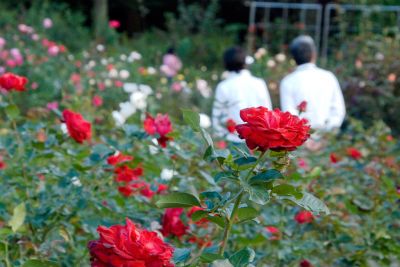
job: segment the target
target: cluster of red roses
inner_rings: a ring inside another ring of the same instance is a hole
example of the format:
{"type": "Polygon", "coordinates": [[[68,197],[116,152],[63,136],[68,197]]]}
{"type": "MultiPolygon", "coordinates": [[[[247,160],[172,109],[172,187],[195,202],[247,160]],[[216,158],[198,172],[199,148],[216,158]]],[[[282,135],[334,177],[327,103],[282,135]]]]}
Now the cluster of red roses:
{"type": "Polygon", "coordinates": [[[88,141],[90,140],[92,135],[91,128],[91,124],[83,118],[81,114],[73,112],[73,111],[67,109],[63,111],[63,118],[65,122],[69,135],[77,142],[79,143],[83,143],[84,141],[88,141]]]}
{"type": "Polygon", "coordinates": [[[118,191],[125,196],[128,197],[136,193],[140,193],[143,197],[152,198],[155,194],[159,194],[165,192],[168,188],[168,186],[163,184],[157,184],[157,190],[153,191],[150,184],[140,179],[143,174],[143,168],[141,167],[131,168],[126,165],[119,165],[133,160],[133,156],[125,155],[117,151],[117,153],[107,158],[107,163],[111,165],[115,166],[114,172],[115,174],[115,181],[119,183],[123,183],[124,185],[118,187],[118,191]]]}
{"type": "Polygon", "coordinates": [[[25,91],[26,89],[25,87],[28,81],[29,80],[25,77],[21,76],[11,73],[5,73],[0,76],[0,89],[2,89],[8,91],[13,91],[11,90],[20,91],[25,91]]]}
{"type": "Polygon", "coordinates": [[[173,248],[162,240],[158,234],[154,232],[139,228],[130,220],[126,218],[126,225],[115,225],[108,228],[100,225],[97,230],[100,236],[99,240],[90,241],[88,245],[91,257],[91,267],[97,267],[119,266],[122,267],[173,267],[171,260],[173,253],[173,248]]]}
{"type": "Polygon", "coordinates": [[[143,125],[146,133],[152,136],[158,134],[159,136],[157,139],[159,145],[164,148],[166,147],[168,141],[172,140],[172,138],[167,136],[171,131],[172,133],[172,125],[168,115],[166,114],[158,114],[155,118],[148,114],[147,115],[143,125]]]}

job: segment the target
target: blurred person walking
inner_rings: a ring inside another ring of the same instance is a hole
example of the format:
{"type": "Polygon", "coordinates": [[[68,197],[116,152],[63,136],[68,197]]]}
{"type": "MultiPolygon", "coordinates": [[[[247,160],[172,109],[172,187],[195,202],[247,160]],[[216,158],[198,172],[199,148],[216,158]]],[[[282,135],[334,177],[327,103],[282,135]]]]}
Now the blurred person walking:
{"type": "Polygon", "coordinates": [[[328,131],[334,128],[339,128],[343,122],[346,111],[342,92],[338,80],[332,72],[320,68],[316,66],[317,54],[315,43],[310,36],[302,35],[293,40],[290,46],[290,51],[297,65],[295,71],[288,75],[281,81],[280,88],[280,95],[281,109],[308,119],[312,128],[321,130],[328,131]]]}
{"type": "Polygon", "coordinates": [[[226,137],[228,141],[237,142],[242,142],[235,133],[235,125],[243,122],[240,116],[240,110],[246,108],[263,106],[272,109],[272,105],[267,86],[264,80],[253,76],[249,70],[245,69],[246,65],[246,53],[241,47],[233,47],[226,50],[223,57],[225,68],[229,73],[224,81],[222,81],[217,85],[213,107],[212,116],[213,127],[217,135],[226,137]]]}

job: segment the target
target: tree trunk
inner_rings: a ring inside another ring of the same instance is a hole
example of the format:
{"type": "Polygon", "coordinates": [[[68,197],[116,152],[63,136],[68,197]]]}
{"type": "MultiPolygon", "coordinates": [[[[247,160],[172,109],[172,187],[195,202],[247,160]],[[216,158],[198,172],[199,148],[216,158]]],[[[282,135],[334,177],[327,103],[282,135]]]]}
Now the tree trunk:
{"type": "Polygon", "coordinates": [[[94,1],[93,12],[92,17],[93,15],[93,26],[96,40],[99,41],[104,38],[104,34],[107,30],[108,24],[108,0],[92,0],[94,1]]]}

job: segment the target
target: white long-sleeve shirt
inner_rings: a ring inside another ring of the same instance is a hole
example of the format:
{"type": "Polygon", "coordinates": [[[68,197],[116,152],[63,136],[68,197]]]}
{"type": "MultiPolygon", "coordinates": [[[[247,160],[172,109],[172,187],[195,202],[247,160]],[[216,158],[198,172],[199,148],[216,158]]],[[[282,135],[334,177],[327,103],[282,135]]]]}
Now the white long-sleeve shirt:
{"type": "Polygon", "coordinates": [[[232,119],[237,124],[243,123],[240,117],[240,110],[245,108],[263,106],[272,109],[272,105],[269,93],[265,81],[259,78],[257,78],[251,75],[250,71],[246,70],[242,70],[238,73],[234,72],[230,72],[227,78],[218,84],[216,91],[212,114],[213,127],[217,134],[221,136],[226,136],[229,141],[237,142],[241,141],[236,134],[232,134],[227,131],[226,126],[227,120],[232,119]]]}
{"type": "Polygon", "coordinates": [[[333,73],[319,68],[314,63],[306,63],[297,67],[295,71],[287,76],[281,81],[280,88],[280,92],[281,110],[290,112],[295,115],[299,115],[299,112],[296,107],[303,101],[307,102],[306,112],[302,113],[300,116],[309,120],[311,127],[315,129],[326,130],[340,127],[344,119],[346,111],[342,92],[339,84],[333,73]]]}

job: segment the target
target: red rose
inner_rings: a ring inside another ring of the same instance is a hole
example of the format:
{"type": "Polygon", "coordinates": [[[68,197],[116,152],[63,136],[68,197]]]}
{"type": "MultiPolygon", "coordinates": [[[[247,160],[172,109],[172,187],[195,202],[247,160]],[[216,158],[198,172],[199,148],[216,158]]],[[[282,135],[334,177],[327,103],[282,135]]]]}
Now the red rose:
{"type": "Polygon", "coordinates": [[[304,210],[297,213],[294,218],[295,219],[297,223],[301,224],[310,223],[312,222],[314,218],[313,214],[309,211],[306,211],[304,210]]]}
{"type": "Polygon", "coordinates": [[[68,110],[64,110],[63,113],[63,117],[65,121],[69,135],[78,143],[82,143],[86,140],[90,140],[91,138],[91,124],[85,120],[84,119],[81,114],[72,112],[73,111],[68,110]]]}
{"type": "Polygon", "coordinates": [[[180,217],[181,216],[183,212],[183,208],[167,208],[164,215],[162,219],[162,227],[161,231],[163,235],[167,237],[171,235],[175,236],[180,237],[186,234],[188,228],[183,222],[180,217]]]}
{"type": "Polygon", "coordinates": [[[115,172],[116,175],[115,180],[118,182],[126,182],[128,183],[134,180],[138,180],[139,178],[139,176],[143,175],[143,168],[139,167],[133,169],[127,166],[119,166],[121,167],[117,167],[114,172],[115,172]]]}
{"type": "Polygon", "coordinates": [[[313,265],[307,260],[302,260],[299,264],[300,267],[313,267],[313,265]]]}
{"type": "Polygon", "coordinates": [[[126,185],[124,186],[119,186],[118,189],[119,192],[126,197],[130,197],[134,192],[131,186],[130,185],[126,185]]]}
{"type": "Polygon", "coordinates": [[[101,96],[97,95],[95,95],[92,100],[92,105],[96,107],[99,107],[103,105],[103,100],[101,96]]]}
{"type": "Polygon", "coordinates": [[[256,149],[263,151],[265,151],[269,149],[277,151],[290,151],[294,150],[305,142],[310,136],[309,132],[310,128],[306,119],[302,119],[287,112],[283,112],[278,109],[271,111],[264,107],[259,107],[257,108],[248,108],[240,111],[240,116],[245,123],[236,126],[236,129],[241,139],[245,139],[247,146],[251,149],[256,149]]]}
{"type": "Polygon", "coordinates": [[[305,112],[307,108],[307,103],[306,101],[302,101],[297,107],[298,111],[301,112],[305,112]]]}
{"type": "Polygon", "coordinates": [[[157,194],[162,194],[166,191],[168,190],[168,185],[162,184],[160,184],[158,185],[157,194]]]}
{"type": "Polygon", "coordinates": [[[0,76],[0,87],[8,91],[14,90],[18,91],[22,91],[26,90],[25,86],[28,81],[29,80],[25,77],[16,75],[17,74],[9,73],[4,73],[4,74],[0,76]]]}
{"type": "Polygon", "coordinates": [[[2,170],[6,168],[7,166],[5,162],[0,158],[0,170],[2,170]]]}
{"type": "Polygon", "coordinates": [[[160,137],[157,139],[160,146],[165,147],[166,147],[167,142],[172,139],[171,138],[166,136],[168,133],[172,132],[172,125],[171,123],[168,115],[157,114],[156,118],[153,118],[151,115],[147,114],[145,121],[144,119],[144,124],[143,124],[145,132],[150,135],[154,135],[157,133],[160,137]]]}
{"type": "Polygon", "coordinates": [[[100,225],[97,230],[100,236],[99,240],[89,241],[88,246],[91,257],[91,267],[104,267],[108,266],[119,267],[173,267],[171,260],[173,253],[173,248],[162,240],[156,233],[139,228],[130,220],[126,218],[126,225],[114,225],[109,228],[100,225]]]}
{"type": "Polygon", "coordinates": [[[349,147],[351,148],[347,148],[347,154],[354,159],[357,160],[361,158],[362,158],[362,156],[361,152],[357,149],[353,147],[349,147]]]}
{"type": "Polygon", "coordinates": [[[117,153],[113,155],[108,157],[107,159],[107,163],[110,165],[117,165],[124,162],[132,161],[133,159],[133,157],[128,155],[124,155],[118,151],[119,152],[115,152],[117,153]]]}
{"type": "Polygon", "coordinates": [[[265,228],[266,230],[270,235],[269,239],[272,240],[279,240],[280,238],[280,233],[279,229],[273,226],[266,226],[265,228]]]}
{"type": "Polygon", "coordinates": [[[229,118],[226,122],[226,127],[229,133],[234,133],[235,131],[236,124],[234,120],[230,119],[229,118]]]}
{"type": "Polygon", "coordinates": [[[330,155],[330,159],[331,163],[335,164],[336,163],[340,161],[339,157],[334,153],[331,153],[330,155]]]}

